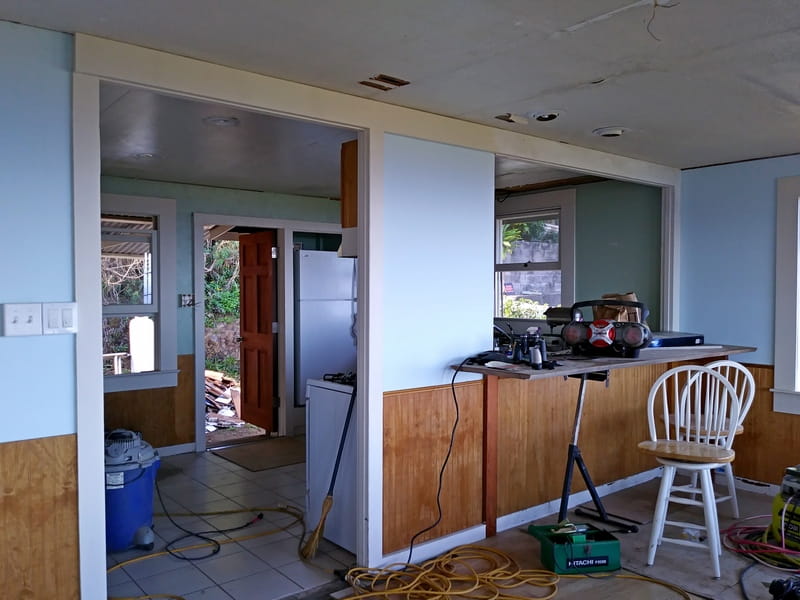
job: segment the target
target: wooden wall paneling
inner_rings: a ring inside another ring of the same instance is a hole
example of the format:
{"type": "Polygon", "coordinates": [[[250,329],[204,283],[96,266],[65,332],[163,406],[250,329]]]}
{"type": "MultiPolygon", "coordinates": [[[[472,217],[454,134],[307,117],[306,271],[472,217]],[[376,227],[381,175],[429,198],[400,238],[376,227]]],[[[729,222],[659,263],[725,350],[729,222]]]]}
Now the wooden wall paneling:
{"type": "Polygon", "coordinates": [[[162,447],[194,442],[195,437],[194,424],[195,418],[194,355],[179,355],[178,360],[178,387],[117,392],[105,394],[105,426],[107,430],[121,428],[141,432],[143,440],[156,447],[162,447]]]}
{"type": "Polygon", "coordinates": [[[486,536],[490,537],[496,535],[497,504],[498,458],[497,450],[498,432],[498,405],[499,377],[487,374],[484,378],[483,411],[483,508],[482,518],[486,526],[486,536]]]}
{"type": "MultiPolygon", "coordinates": [[[[437,516],[436,496],[440,470],[448,448],[455,412],[451,388],[445,386],[384,393],[384,426],[383,551],[387,553],[408,547],[414,533],[433,525],[437,516]]],[[[439,537],[482,523],[482,477],[483,381],[455,384],[460,416],[453,450],[444,475],[441,497],[442,520],[435,528],[418,537],[414,544],[439,537]]]]}
{"type": "Polygon", "coordinates": [[[4,555],[1,569],[0,584],[3,598],[56,598],[68,600],[79,598],[79,570],[77,492],[77,444],[75,434],[0,444],[0,481],[2,485],[2,499],[0,503],[0,542],[4,555]]]}
{"type": "Polygon", "coordinates": [[[758,482],[780,485],[785,467],[800,464],[800,415],[773,412],[773,398],[769,388],[774,387],[774,367],[770,365],[747,365],[753,374],[756,384],[756,393],[751,409],[743,424],[744,432],[735,439],[733,449],[737,452],[733,466],[735,475],[758,482]]]}
{"type": "MultiPolygon", "coordinates": [[[[501,379],[499,395],[498,486],[498,515],[505,515],[561,497],[568,448],[571,438],[580,380],[572,378],[554,377],[535,381],[501,379]]],[[[607,389],[604,383],[589,381],[587,385],[578,443],[593,481],[597,486],[655,467],[652,460],[638,452],[636,444],[647,437],[646,398],[652,382],[670,365],[652,365],[614,370],[607,389]]],[[[586,488],[580,474],[576,469],[571,490],[573,494],[586,488]]]]}

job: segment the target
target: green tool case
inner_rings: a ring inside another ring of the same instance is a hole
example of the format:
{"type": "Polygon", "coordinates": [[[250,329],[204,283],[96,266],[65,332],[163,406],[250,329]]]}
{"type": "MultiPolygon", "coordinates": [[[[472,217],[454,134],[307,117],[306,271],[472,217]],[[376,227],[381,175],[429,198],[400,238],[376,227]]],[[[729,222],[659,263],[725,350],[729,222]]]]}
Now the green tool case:
{"type": "Polygon", "coordinates": [[[553,533],[564,528],[558,525],[529,526],[527,531],[541,542],[541,561],[546,568],[556,573],[565,574],[575,574],[591,572],[605,572],[620,569],[620,556],[619,541],[611,534],[588,525],[580,524],[575,526],[576,531],[564,533],[553,533]]]}

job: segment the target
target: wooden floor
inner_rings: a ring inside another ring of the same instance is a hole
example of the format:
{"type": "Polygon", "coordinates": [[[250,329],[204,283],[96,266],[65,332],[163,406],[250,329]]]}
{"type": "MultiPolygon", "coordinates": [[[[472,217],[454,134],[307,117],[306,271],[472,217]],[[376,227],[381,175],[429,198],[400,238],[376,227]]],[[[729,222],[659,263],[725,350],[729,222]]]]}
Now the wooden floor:
{"type": "MultiPolygon", "coordinates": [[[[690,593],[692,598],[723,600],[737,600],[745,598],[739,587],[739,575],[751,564],[752,560],[724,549],[721,559],[721,578],[715,581],[710,574],[710,558],[707,550],[665,543],[658,550],[653,567],[645,564],[654,504],[660,479],[656,479],[603,498],[605,510],[642,522],[638,533],[613,533],[620,543],[621,569],[616,574],[636,574],[665,581],[678,586],[690,593]]],[[[682,597],[679,593],[654,583],[615,577],[604,577],[594,573],[592,578],[562,578],[558,585],[557,600],[593,600],[627,598],[647,600],[667,600],[682,597]]],[[[524,527],[502,532],[495,537],[484,541],[481,545],[497,547],[511,556],[522,568],[541,569],[539,542],[524,527]]],[[[769,524],[773,496],[739,490],[740,520],[763,514],[764,518],[747,521],[749,525],[769,524]]],[[[744,581],[749,599],[756,600],[771,598],[763,584],[786,578],[791,574],[758,565],[747,571],[744,581]]],[[[730,515],[729,503],[720,503],[719,508],[720,527],[722,531],[736,522],[730,515]]],[[[702,508],[689,507],[682,510],[681,520],[702,520],[702,508]]],[[[576,517],[571,510],[567,518],[574,523],[592,523],[583,517],[576,517]]],[[[547,593],[519,590],[519,594],[529,597],[542,597],[547,593]]],[[[535,522],[537,524],[553,524],[557,521],[555,516],[535,522]]],[[[597,525],[611,531],[611,526],[597,525]]]]}

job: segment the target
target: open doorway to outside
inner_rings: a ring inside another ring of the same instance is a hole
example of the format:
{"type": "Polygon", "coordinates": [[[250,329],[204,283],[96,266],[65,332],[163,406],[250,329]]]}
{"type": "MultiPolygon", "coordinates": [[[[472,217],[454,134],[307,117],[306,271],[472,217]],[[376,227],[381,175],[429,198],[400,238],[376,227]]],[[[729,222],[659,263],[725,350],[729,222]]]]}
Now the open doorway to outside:
{"type": "Polygon", "coordinates": [[[205,226],[203,250],[204,259],[205,399],[206,405],[205,416],[206,448],[214,448],[266,438],[278,431],[278,388],[275,376],[277,365],[277,304],[276,265],[277,251],[275,230],[222,225],[205,226]]]}
{"type": "MultiPolygon", "coordinates": [[[[281,428],[279,379],[277,375],[280,366],[278,332],[281,328],[277,312],[278,294],[276,259],[278,254],[275,230],[233,225],[205,225],[203,229],[203,251],[204,273],[205,422],[206,448],[215,448],[263,439],[277,435],[281,428]]],[[[290,252],[311,251],[315,254],[334,256],[342,240],[338,233],[293,232],[290,252]]],[[[313,358],[298,340],[294,359],[297,379],[311,368],[308,364],[313,358]]],[[[294,407],[304,406],[304,386],[295,384],[294,407]]],[[[299,321],[285,327],[287,336],[299,338],[299,321]]],[[[303,435],[305,427],[294,425],[288,435],[303,435]]],[[[297,316],[302,314],[299,294],[297,316]]],[[[321,371],[314,376],[323,376],[321,371]]]]}

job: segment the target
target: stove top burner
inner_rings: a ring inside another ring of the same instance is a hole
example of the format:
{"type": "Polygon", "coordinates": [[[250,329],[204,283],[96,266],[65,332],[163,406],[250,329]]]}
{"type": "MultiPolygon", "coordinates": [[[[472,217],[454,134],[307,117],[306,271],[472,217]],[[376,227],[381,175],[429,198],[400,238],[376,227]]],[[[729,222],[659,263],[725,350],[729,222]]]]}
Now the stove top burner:
{"type": "Polygon", "coordinates": [[[356,374],[353,372],[348,372],[344,373],[323,374],[323,380],[341,384],[346,385],[354,385],[356,381],[356,374]]]}

